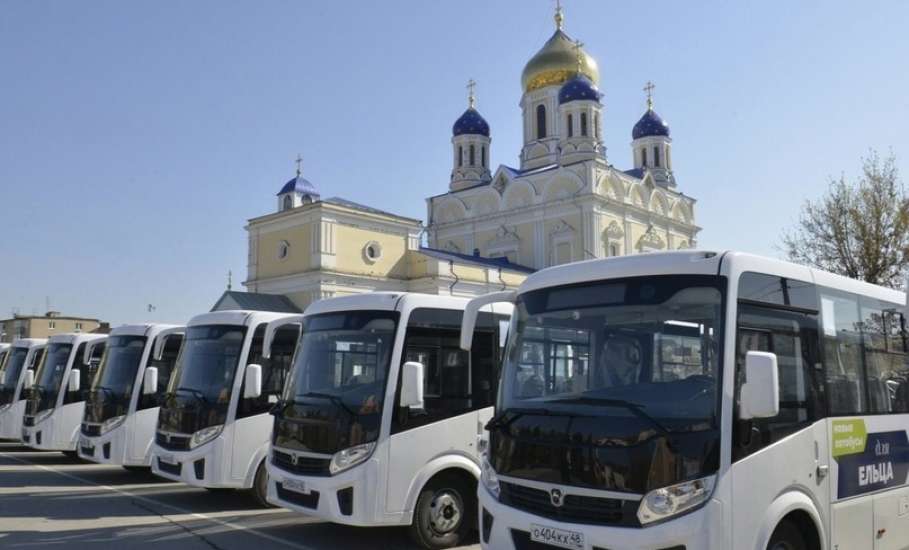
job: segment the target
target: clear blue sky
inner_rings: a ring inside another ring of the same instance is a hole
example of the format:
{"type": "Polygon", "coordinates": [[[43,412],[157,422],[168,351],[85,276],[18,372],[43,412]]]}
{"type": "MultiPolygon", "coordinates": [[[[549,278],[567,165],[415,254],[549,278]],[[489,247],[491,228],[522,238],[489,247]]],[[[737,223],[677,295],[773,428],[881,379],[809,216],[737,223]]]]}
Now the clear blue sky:
{"type": "MultiPolygon", "coordinates": [[[[545,0],[428,2],[270,1],[5,1],[0,4],[0,318],[17,306],[23,313],[43,312],[46,295],[55,309],[121,323],[146,320],[182,321],[209,308],[225,287],[228,268],[237,283],[246,276],[245,220],[274,210],[276,190],[292,176],[295,155],[304,154],[306,174],[326,196],[340,196],[424,220],[425,197],[446,191],[450,168],[450,125],[465,107],[465,81],[477,79],[478,106],[492,127],[491,163],[516,165],[520,144],[520,74],[524,64],[552,33],[553,2],[545,0]]],[[[604,134],[610,162],[623,169],[630,166],[630,130],[644,109],[643,83],[654,80],[656,108],[671,125],[679,189],[696,199],[703,248],[733,248],[774,255],[781,230],[795,221],[802,200],[822,193],[830,175],[855,175],[868,148],[894,151],[905,174],[909,165],[909,41],[906,37],[909,2],[634,2],[565,0],[566,32],[582,41],[599,62],[605,96],[604,134]]]]}

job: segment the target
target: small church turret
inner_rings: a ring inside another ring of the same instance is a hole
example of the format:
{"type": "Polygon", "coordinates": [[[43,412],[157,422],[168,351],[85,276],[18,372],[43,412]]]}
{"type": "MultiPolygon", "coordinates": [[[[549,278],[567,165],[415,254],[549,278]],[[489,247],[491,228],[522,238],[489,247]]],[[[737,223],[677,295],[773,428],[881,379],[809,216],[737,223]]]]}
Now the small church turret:
{"type": "Polygon", "coordinates": [[[296,162],[296,176],[285,184],[277,194],[278,200],[278,212],[282,212],[291,209],[320,200],[320,195],[315,186],[310,182],[302,177],[302,157],[298,155],[296,162]]]}
{"type": "Polygon", "coordinates": [[[653,91],[655,87],[653,83],[648,81],[644,89],[647,95],[647,110],[633,128],[632,135],[633,139],[632,143],[634,167],[643,173],[649,171],[653,174],[656,181],[670,187],[675,187],[676,183],[673,174],[671,147],[672,142],[669,125],[653,110],[653,91]]]}
{"type": "Polygon", "coordinates": [[[489,147],[491,142],[489,125],[476,109],[475,82],[471,79],[468,83],[468,108],[455,122],[452,129],[453,165],[451,175],[450,190],[455,191],[491,181],[491,174],[489,168],[489,147]]]}
{"type": "Polygon", "coordinates": [[[578,41],[575,45],[577,60],[577,73],[561,87],[558,94],[560,133],[559,148],[560,152],[559,163],[563,165],[604,156],[604,149],[601,138],[600,122],[602,107],[600,100],[602,96],[595,83],[581,72],[583,61],[582,43],[578,41]]]}

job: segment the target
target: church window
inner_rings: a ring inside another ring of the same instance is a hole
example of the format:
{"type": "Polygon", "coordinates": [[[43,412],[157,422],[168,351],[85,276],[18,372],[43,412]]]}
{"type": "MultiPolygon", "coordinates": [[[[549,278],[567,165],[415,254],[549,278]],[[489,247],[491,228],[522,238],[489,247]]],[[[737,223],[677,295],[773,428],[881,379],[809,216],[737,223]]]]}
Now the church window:
{"type": "Polygon", "coordinates": [[[382,248],[380,244],[376,241],[370,241],[364,246],[363,253],[365,258],[368,263],[374,263],[381,258],[382,254],[382,248]]]}
{"type": "Polygon", "coordinates": [[[463,166],[463,147],[459,145],[458,148],[458,166],[459,168],[463,166]]]}
{"type": "Polygon", "coordinates": [[[599,120],[599,116],[595,112],[594,117],[594,134],[595,138],[599,139],[600,135],[599,120]]]}
{"type": "Polygon", "coordinates": [[[641,158],[642,166],[645,167],[647,166],[647,152],[646,148],[642,148],[641,151],[641,158]]]}
{"type": "Polygon", "coordinates": [[[580,113],[580,128],[581,136],[587,137],[588,133],[588,124],[587,113],[580,113]]]}
{"type": "Polygon", "coordinates": [[[541,139],[545,138],[547,134],[546,129],[546,109],[544,105],[541,104],[536,107],[537,139],[541,139]]]}
{"type": "Polygon", "coordinates": [[[282,211],[285,210],[289,210],[293,208],[293,201],[291,196],[289,195],[285,195],[283,199],[282,211]]]}
{"type": "Polygon", "coordinates": [[[621,255],[620,254],[620,248],[618,244],[617,243],[613,243],[609,245],[609,256],[613,257],[621,255]]]}
{"type": "Polygon", "coordinates": [[[656,167],[660,167],[660,151],[658,147],[654,147],[654,164],[656,167]]]}
{"type": "Polygon", "coordinates": [[[469,144],[469,162],[470,166],[474,166],[475,164],[475,147],[472,143],[470,146],[469,144]]]}
{"type": "Polygon", "coordinates": [[[283,240],[279,243],[278,250],[278,260],[285,260],[289,255],[290,249],[290,245],[288,241],[283,240]]]}
{"type": "Polygon", "coordinates": [[[567,133],[569,138],[573,137],[573,116],[570,114],[568,114],[567,119],[567,133]]]}
{"type": "Polygon", "coordinates": [[[485,168],[487,164],[486,155],[486,150],[485,145],[481,147],[481,166],[485,168]]]}

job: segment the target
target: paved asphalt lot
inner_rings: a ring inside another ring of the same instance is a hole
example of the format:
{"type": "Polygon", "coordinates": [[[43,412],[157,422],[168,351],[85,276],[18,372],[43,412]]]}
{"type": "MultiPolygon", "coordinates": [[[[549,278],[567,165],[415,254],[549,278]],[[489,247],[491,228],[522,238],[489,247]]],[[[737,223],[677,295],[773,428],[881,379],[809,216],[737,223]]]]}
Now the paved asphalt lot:
{"type": "Polygon", "coordinates": [[[127,472],[121,468],[96,465],[69,459],[61,454],[37,452],[11,443],[0,443],[0,546],[3,550],[58,548],[135,550],[166,545],[171,550],[295,549],[300,550],[415,549],[404,528],[360,529],[330,524],[282,510],[263,510],[255,507],[250,497],[233,491],[211,492],[159,479],[149,474],[127,472]]]}

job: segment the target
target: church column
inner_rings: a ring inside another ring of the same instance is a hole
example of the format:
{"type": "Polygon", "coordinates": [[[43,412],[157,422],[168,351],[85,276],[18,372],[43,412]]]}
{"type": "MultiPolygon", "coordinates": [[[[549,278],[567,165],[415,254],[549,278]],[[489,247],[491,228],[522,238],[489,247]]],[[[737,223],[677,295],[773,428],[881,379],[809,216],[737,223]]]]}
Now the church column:
{"type": "Polygon", "coordinates": [[[546,257],[545,234],[545,229],[543,219],[539,219],[533,223],[533,229],[534,265],[535,269],[541,269],[548,266],[549,264],[546,257]]]}

